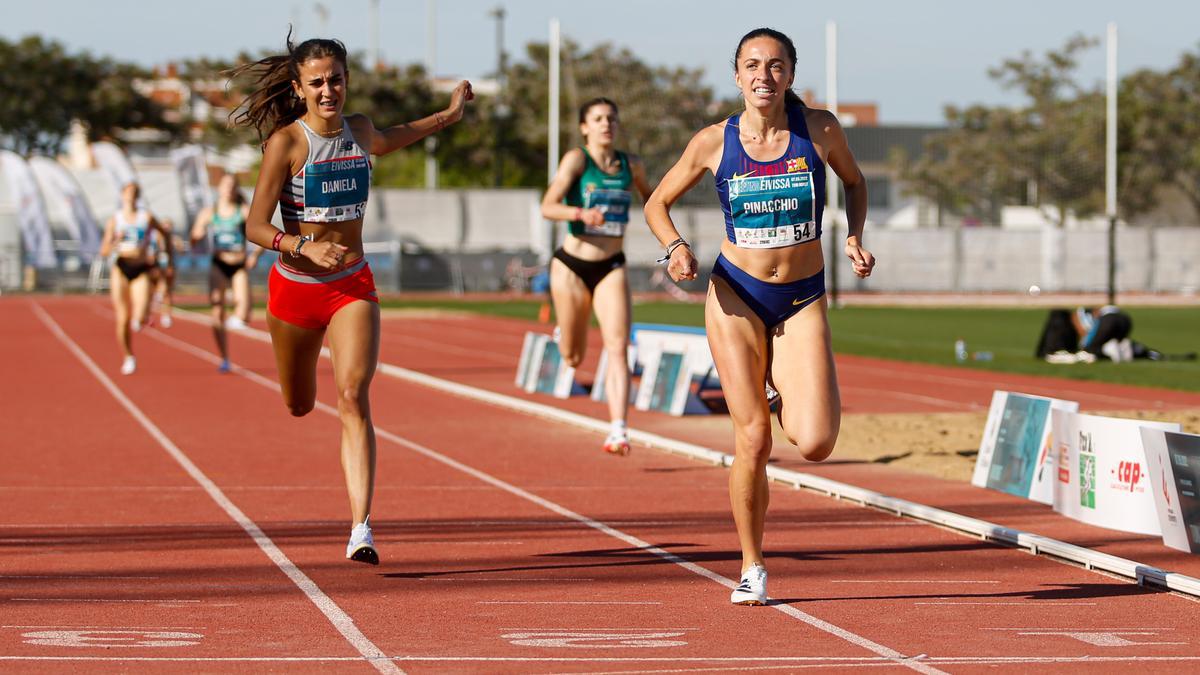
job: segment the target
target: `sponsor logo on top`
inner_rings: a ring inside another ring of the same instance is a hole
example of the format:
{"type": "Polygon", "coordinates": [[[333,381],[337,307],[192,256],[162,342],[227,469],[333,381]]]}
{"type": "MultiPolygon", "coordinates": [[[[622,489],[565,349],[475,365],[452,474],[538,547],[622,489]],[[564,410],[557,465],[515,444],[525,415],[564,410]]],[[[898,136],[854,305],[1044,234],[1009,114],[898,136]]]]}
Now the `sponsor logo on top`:
{"type": "Polygon", "coordinates": [[[1096,463],[1096,456],[1092,451],[1094,447],[1091,433],[1079,432],[1079,479],[1080,501],[1081,506],[1086,508],[1095,509],[1096,463]]]}
{"type": "Polygon", "coordinates": [[[1062,483],[1069,484],[1070,480],[1070,470],[1069,447],[1066,443],[1060,443],[1058,449],[1057,457],[1058,461],[1058,480],[1062,483]]]}
{"type": "Polygon", "coordinates": [[[786,172],[791,173],[804,171],[808,171],[807,158],[802,156],[796,158],[788,159],[786,163],[786,172]]]}

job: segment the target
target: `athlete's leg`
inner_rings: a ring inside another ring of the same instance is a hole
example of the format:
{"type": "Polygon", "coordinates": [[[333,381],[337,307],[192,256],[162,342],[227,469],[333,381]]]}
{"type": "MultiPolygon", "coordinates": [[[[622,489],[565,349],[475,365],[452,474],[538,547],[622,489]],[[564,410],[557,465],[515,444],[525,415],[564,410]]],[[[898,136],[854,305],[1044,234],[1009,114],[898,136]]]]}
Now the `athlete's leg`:
{"type": "Polygon", "coordinates": [[[110,271],[110,294],[115,316],[117,341],[125,357],[132,356],[131,333],[130,325],[131,317],[131,302],[130,283],[115,264],[110,271]]]}
{"type": "Polygon", "coordinates": [[[232,288],[234,300],[234,315],[245,323],[249,324],[252,305],[251,288],[249,277],[249,273],[244,267],[235,272],[232,279],[232,288]]]}
{"type": "Polygon", "coordinates": [[[155,283],[153,275],[155,270],[151,269],[145,271],[130,282],[131,308],[131,317],[133,324],[139,327],[146,325],[149,314],[153,290],[155,283]]]}
{"type": "Polygon", "coordinates": [[[798,447],[805,458],[811,461],[823,461],[832,451],[840,429],[840,399],[828,325],[826,298],[822,297],[786,320],[772,331],[772,362],[770,366],[773,383],[781,398],[780,420],[790,442],[798,447]]]}
{"type": "Polygon", "coordinates": [[[159,293],[161,297],[161,304],[159,310],[160,315],[163,319],[162,323],[163,327],[170,327],[173,321],[173,293],[175,281],[175,274],[176,270],[172,267],[164,267],[161,270],[160,274],[159,293]]]}
{"type": "Polygon", "coordinates": [[[560,260],[552,258],[550,266],[550,285],[557,323],[560,333],[559,348],[565,362],[573,367],[579,366],[586,352],[587,330],[591,307],[592,295],[583,281],[560,260]]]}
{"type": "Polygon", "coordinates": [[[316,365],[319,358],[325,330],[303,328],[279,319],[268,311],[267,322],[272,341],[284,401],[292,416],[304,416],[314,408],[316,394],[316,365]]]}
{"type": "Polygon", "coordinates": [[[593,298],[593,306],[599,323],[608,360],[605,388],[611,420],[626,421],[630,378],[627,357],[631,316],[631,301],[626,268],[622,266],[611,271],[596,287],[593,298]]]}
{"type": "Polygon", "coordinates": [[[378,363],[380,332],[380,316],[378,303],[361,300],[345,305],[335,313],[328,327],[330,349],[338,395],[338,409],[342,424],[341,456],[354,524],[362,523],[370,513],[373,490],[376,450],[376,441],[370,414],[369,387],[378,363]]]}
{"type": "Polygon", "coordinates": [[[227,282],[223,274],[215,264],[210,267],[209,274],[210,294],[209,298],[211,306],[212,318],[212,328],[219,352],[223,361],[228,361],[227,336],[225,326],[225,311],[227,282]]]}
{"type": "Polygon", "coordinates": [[[731,466],[729,480],[730,500],[742,552],[742,572],[755,563],[762,564],[762,547],[764,526],[769,497],[766,469],[772,446],[770,414],[764,394],[766,359],[766,340],[762,322],[721,278],[712,276],[705,308],[707,337],[735,429],[735,458],[731,466]]]}

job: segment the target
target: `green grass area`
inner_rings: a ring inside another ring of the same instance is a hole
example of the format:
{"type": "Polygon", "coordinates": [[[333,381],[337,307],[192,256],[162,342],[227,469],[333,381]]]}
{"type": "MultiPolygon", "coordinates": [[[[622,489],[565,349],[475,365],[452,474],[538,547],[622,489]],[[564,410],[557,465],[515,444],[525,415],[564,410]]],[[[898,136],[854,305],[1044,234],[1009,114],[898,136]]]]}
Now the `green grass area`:
{"type": "MultiPolygon", "coordinates": [[[[1093,364],[1050,365],[1032,356],[1048,310],[1041,308],[846,307],[830,312],[835,350],[841,353],[1001,372],[1059,376],[1074,379],[1158,387],[1200,392],[1200,362],[1151,362],[1142,360],[1120,364],[1104,361],[1093,364]],[[970,352],[992,352],[992,361],[955,362],[954,342],[961,337],[970,352]]],[[[1127,310],[1134,320],[1133,339],[1170,354],[1200,350],[1200,310],[1189,307],[1138,307],[1127,310]]],[[[386,300],[384,307],[409,308],[443,308],[531,320],[536,319],[541,301],[523,300],[497,302],[434,300],[386,300]]],[[[703,326],[703,305],[654,302],[634,305],[634,321],[697,326],[703,326]]]]}

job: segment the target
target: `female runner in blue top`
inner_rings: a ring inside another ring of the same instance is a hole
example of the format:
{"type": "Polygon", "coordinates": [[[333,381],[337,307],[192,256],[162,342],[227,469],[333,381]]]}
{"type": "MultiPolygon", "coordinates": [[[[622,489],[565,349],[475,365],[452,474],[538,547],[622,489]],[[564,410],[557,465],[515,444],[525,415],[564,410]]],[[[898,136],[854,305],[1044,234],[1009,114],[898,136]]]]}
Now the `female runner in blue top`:
{"type": "Polygon", "coordinates": [[[212,308],[213,332],[222,360],[219,370],[224,373],[229,371],[227,328],[247,328],[251,304],[249,273],[255,266],[262,249],[255,247],[247,253],[245,226],[249,208],[233,174],[225,174],[219,182],[217,204],[200,210],[191,232],[191,243],[193,247],[208,236],[212,255],[209,276],[210,303],[212,308]],[[226,319],[226,291],[231,288],[234,299],[234,314],[226,319]]]}
{"type": "Polygon", "coordinates": [[[559,346],[565,362],[575,368],[582,360],[586,349],[588,320],[594,307],[602,334],[608,362],[605,386],[611,425],[602,449],[613,454],[627,454],[630,448],[626,423],[629,386],[627,353],[631,318],[631,300],[622,247],[632,199],[631,188],[635,188],[644,202],[651,192],[641,160],[613,147],[619,124],[617,105],[607,98],[596,98],[582,104],[579,115],[580,130],[586,146],[567,151],[542,201],[542,213],[547,219],[568,221],[568,235],[554,255],[550,268],[551,294],[557,319],[559,346]]]}
{"type": "Polygon", "coordinates": [[[257,76],[257,86],[241,107],[237,122],[257,129],[264,142],[264,157],[246,224],[247,239],[260,246],[282,252],[269,278],[268,322],[285,404],[294,416],[304,416],[314,408],[316,393],[316,368],[324,338],[328,335],[342,427],[341,456],[348,491],[353,525],[345,557],[356,561],[379,564],[368,520],[373,491],[376,446],[368,398],[370,382],[376,370],[379,348],[380,315],[373,280],[363,254],[362,229],[371,173],[370,155],[384,155],[409,145],[462,119],[465,103],[473,98],[470,84],[462,80],[452,93],[449,108],[419,120],[378,130],[365,115],[343,115],[350,77],[345,46],[337,40],[311,39],[293,46],[289,31],[286,54],[269,57],[235,71],[257,76]],[[270,223],[278,202],[285,228],[281,231],[270,223]]]}
{"type": "Polygon", "coordinates": [[[844,249],[858,277],[870,276],[875,260],[861,244],[867,201],[865,182],[836,118],[829,111],[807,108],[791,90],[798,55],[792,41],[780,32],[762,28],[743,36],[734,55],[735,80],[745,101],[745,110],[700,131],[645,205],[649,227],[668,250],[668,270],[674,280],[695,279],[698,264],[670,218],[669,207],[711,170],[725,215],[727,239],[713,269],[706,304],[706,332],[735,428],[735,459],[730,472],[730,500],[742,552],[742,579],[730,598],[734,604],[763,604],[767,598],[762,543],[769,494],[765,469],[772,449],[771,419],[763,385],[770,379],[782,398],[779,418],[788,438],[809,461],[821,461],[830,455],[840,428],[840,405],[824,291],[824,263],[820,243],[826,165],[832,168],[845,185],[849,231],[844,249]]]}

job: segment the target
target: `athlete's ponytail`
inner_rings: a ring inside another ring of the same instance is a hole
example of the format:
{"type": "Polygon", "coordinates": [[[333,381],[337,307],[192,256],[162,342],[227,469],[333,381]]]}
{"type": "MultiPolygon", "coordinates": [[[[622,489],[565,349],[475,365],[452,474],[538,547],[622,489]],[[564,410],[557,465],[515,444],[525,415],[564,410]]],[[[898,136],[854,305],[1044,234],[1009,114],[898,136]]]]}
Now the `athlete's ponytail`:
{"type": "MultiPolygon", "coordinates": [[[[733,69],[736,74],[738,61],[744,44],[750,40],[761,37],[767,37],[775,40],[783,46],[789,59],[794,73],[797,65],[797,52],[793,41],[787,36],[781,32],[770,28],[763,27],[752,30],[743,36],[738,43],[733,60],[733,69]]],[[[784,97],[786,106],[805,106],[804,102],[790,87],[785,92],[784,97]]]]}
{"type": "Polygon", "coordinates": [[[229,73],[231,80],[247,74],[253,77],[257,86],[230,116],[232,123],[236,126],[254,127],[258,133],[260,142],[265,142],[274,132],[301,117],[306,111],[305,101],[294,94],[293,82],[299,80],[299,66],[309,60],[316,58],[333,57],[349,72],[346,48],[340,41],[331,39],[311,39],[294,46],[292,42],[292,31],[290,26],[286,41],[287,53],[268,57],[235,68],[229,73]]]}

